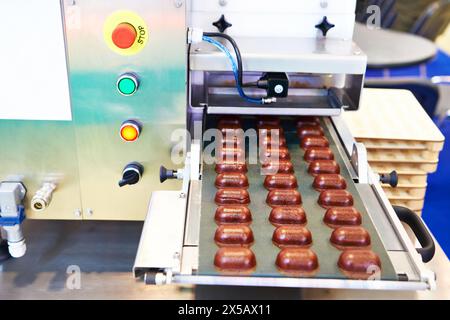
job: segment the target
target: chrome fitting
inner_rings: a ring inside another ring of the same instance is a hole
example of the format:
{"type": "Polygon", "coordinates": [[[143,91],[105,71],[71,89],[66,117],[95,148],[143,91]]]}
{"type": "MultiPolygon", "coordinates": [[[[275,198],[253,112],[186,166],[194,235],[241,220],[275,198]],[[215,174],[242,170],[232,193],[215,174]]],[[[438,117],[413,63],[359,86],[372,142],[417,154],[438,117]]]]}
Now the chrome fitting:
{"type": "Polygon", "coordinates": [[[48,208],[52,199],[52,195],[54,191],[56,188],[56,184],[52,183],[44,183],[43,185],[36,193],[33,197],[31,201],[31,206],[32,210],[37,212],[41,212],[48,208]]]}

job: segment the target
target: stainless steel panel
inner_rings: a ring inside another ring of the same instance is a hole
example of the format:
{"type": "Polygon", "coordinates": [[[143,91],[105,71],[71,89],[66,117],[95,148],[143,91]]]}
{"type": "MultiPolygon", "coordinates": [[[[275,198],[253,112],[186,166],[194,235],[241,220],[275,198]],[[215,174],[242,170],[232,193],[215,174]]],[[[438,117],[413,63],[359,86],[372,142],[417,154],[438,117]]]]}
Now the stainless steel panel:
{"type": "MultiPolygon", "coordinates": [[[[0,180],[20,179],[25,183],[29,192],[26,201],[27,208],[30,199],[43,183],[49,180],[55,181],[58,185],[49,208],[39,214],[27,210],[28,217],[39,219],[77,219],[144,220],[151,191],[161,188],[159,182],[159,168],[161,164],[173,167],[170,156],[171,146],[170,136],[174,128],[185,128],[186,104],[185,4],[177,7],[173,1],[157,0],[148,1],[130,0],[103,0],[97,1],[81,0],[75,1],[61,0],[68,65],[71,98],[72,120],[67,122],[40,121],[20,121],[0,120],[0,134],[3,138],[0,162],[0,180]],[[141,52],[133,55],[120,55],[107,46],[107,38],[104,34],[105,22],[111,14],[123,10],[130,11],[142,18],[148,28],[148,42],[141,52]],[[121,188],[117,185],[125,165],[133,161],[140,161],[145,167],[143,179],[138,185],[121,188]],[[126,143],[118,136],[122,121],[134,118],[143,124],[142,136],[134,143],[126,143]],[[122,96],[116,89],[117,78],[125,72],[134,72],[141,82],[138,91],[132,96],[122,96]]],[[[179,188],[179,182],[169,181],[163,187],[169,189],[179,188]]],[[[51,89],[43,94],[52,95],[51,89]]],[[[43,108],[40,104],[35,109],[43,108]]]]}
{"type": "Polygon", "coordinates": [[[0,167],[0,180],[5,181],[23,181],[28,191],[24,201],[27,217],[34,219],[81,219],[75,213],[75,209],[81,209],[78,167],[74,127],[74,122],[56,121],[21,121],[1,120],[0,125],[1,146],[0,167]],[[30,201],[36,191],[41,187],[43,183],[50,181],[57,183],[57,188],[54,192],[51,204],[48,210],[38,213],[30,210],[30,201]]]}
{"type": "Polygon", "coordinates": [[[191,181],[190,186],[188,202],[186,224],[185,231],[184,246],[198,246],[199,242],[200,225],[201,207],[201,181],[191,181]]]}
{"type": "Polygon", "coordinates": [[[181,264],[186,213],[186,198],[180,197],[181,192],[173,191],[159,191],[153,193],[144,225],[133,269],[135,276],[139,276],[143,272],[149,269],[163,269],[167,268],[176,272],[181,272],[181,264]]]}
{"type": "MultiPolygon", "coordinates": [[[[306,38],[299,39],[286,37],[282,38],[267,37],[263,38],[253,37],[234,37],[242,53],[245,71],[271,72],[275,71],[282,72],[320,73],[325,74],[364,74],[366,67],[367,57],[356,44],[349,40],[328,39],[306,38]]],[[[204,43],[193,45],[191,53],[191,70],[208,71],[230,71],[228,59],[212,45],[204,43]]]]}
{"type": "MultiPolygon", "coordinates": [[[[106,0],[98,1],[81,0],[74,2],[70,1],[65,7],[66,12],[79,12],[79,26],[68,26],[67,35],[73,110],[76,127],[77,145],[84,218],[89,219],[130,220],[142,220],[145,216],[150,192],[161,188],[159,181],[159,165],[173,167],[170,159],[171,145],[170,137],[173,129],[185,127],[185,34],[185,6],[176,7],[173,1],[155,0],[143,2],[138,0],[106,0]],[[111,14],[120,10],[131,11],[140,16],[148,26],[148,41],[144,49],[135,55],[124,56],[112,51],[105,43],[103,32],[104,23],[111,14]],[[136,160],[146,167],[140,184],[119,188],[117,184],[125,164],[136,160]],[[133,143],[126,143],[120,139],[119,130],[122,122],[128,119],[136,119],[142,123],[143,129],[139,140],[133,143]],[[132,96],[123,96],[116,90],[116,82],[119,76],[126,72],[133,72],[138,76],[140,83],[138,91],[132,96]],[[70,9],[74,4],[79,10],[70,9]]],[[[172,181],[165,184],[162,188],[173,189],[180,185],[172,181]]],[[[66,16],[66,20],[72,17],[66,16]]]]}
{"type": "Polygon", "coordinates": [[[306,278],[286,278],[264,277],[240,277],[218,276],[201,276],[179,275],[174,275],[173,283],[205,285],[226,285],[237,286],[239,285],[263,287],[284,287],[307,288],[347,289],[374,290],[425,290],[430,289],[426,283],[413,281],[407,282],[374,280],[368,281],[354,280],[306,278]]]}

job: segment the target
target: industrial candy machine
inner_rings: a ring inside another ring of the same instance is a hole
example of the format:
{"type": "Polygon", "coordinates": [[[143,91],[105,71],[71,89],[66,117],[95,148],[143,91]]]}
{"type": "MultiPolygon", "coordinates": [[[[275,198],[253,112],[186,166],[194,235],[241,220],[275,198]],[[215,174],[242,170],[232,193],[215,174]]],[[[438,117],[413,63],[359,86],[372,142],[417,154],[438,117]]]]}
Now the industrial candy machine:
{"type": "Polygon", "coordinates": [[[180,191],[156,191],[152,195],[134,267],[135,277],[144,276],[148,284],[185,283],[191,284],[290,287],[414,290],[432,289],[435,285],[435,275],[423,264],[432,258],[434,251],[433,241],[421,220],[405,208],[391,206],[381,186],[385,184],[395,185],[395,173],[380,176],[372,172],[367,162],[367,153],[363,144],[355,142],[342,117],[343,113],[358,109],[366,65],[366,57],[352,41],[355,1],[286,1],[281,5],[266,1],[192,1],[188,14],[187,51],[187,134],[179,139],[180,150],[185,145],[186,156],[184,168],[160,168],[161,182],[171,179],[181,179],[184,185],[180,191]],[[400,221],[411,224],[422,246],[416,250],[400,221]]]}
{"type": "Polygon", "coordinates": [[[180,283],[214,285],[375,289],[422,290],[435,288],[435,276],[424,264],[434,256],[433,241],[422,221],[403,208],[391,206],[381,186],[387,183],[395,185],[395,174],[378,176],[369,168],[364,144],[356,143],[346,126],[342,114],[359,108],[367,57],[352,41],[356,0],[277,1],[261,0],[99,0],[24,1],[5,1],[0,4],[0,37],[10,45],[3,49],[0,67],[6,77],[0,78],[0,130],[2,150],[0,160],[0,225],[4,241],[0,248],[15,257],[25,255],[26,247],[22,224],[25,219],[46,220],[145,220],[133,271],[136,277],[143,276],[148,284],[180,283]],[[416,250],[401,222],[409,222],[422,247],[416,250]],[[8,31],[18,20],[28,33],[26,39],[8,31]]]}

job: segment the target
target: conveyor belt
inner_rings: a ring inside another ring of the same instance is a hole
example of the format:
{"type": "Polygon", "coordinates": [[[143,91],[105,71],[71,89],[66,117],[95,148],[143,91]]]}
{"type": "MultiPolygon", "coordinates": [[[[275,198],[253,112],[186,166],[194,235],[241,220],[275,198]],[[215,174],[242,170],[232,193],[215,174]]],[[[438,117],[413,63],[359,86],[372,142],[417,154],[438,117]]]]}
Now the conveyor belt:
{"type": "MultiPolygon", "coordinates": [[[[312,188],[313,178],[307,171],[308,164],[304,159],[304,150],[299,147],[299,140],[294,130],[287,131],[285,126],[285,134],[295,173],[299,186],[298,190],[301,194],[303,205],[308,219],[307,228],[312,232],[313,242],[311,248],[317,255],[319,262],[319,269],[314,278],[345,279],[346,277],[336,265],[341,252],[331,244],[329,240],[333,229],[324,224],[323,219],[326,210],[317,203],[319,192],[312,188]]],[[[280,249],[272,243],[272,235],[275,228],[268,220],[271,209],[266,203],[267,191],[263,184],[265,176],[260,174],[260,164],[256,165],[249,165],[247,175],[250,184],[249,191],[251,199],[250,208],[253,219],[251,226],[255,237],[255,241],[251,248],[255,254],[257,263],[256,269],[248,276],[271,277],[286,277],[276,268],[275,261],[280,249]]],[[[214,257],[219,247],[214,243],[214,236],[217,226],[214,217],[217,206],[213,200],[217,190],[214,184],[216,176],[214,165],[203,165],[202,186],[201,227],[200,234],[198,275],[223,275],[214,267],[214,257]]],[[[353,195],[355,208],[362,214],[362,225],[371,235],[371,248],[380,258],[382,266],[381,280],[398,280],[392,264],[350,175],[338,148],[327,127],[322,120],[322,125],[326,137],[330,142],[330,146],[341,169],[341,174],[347,182],[347,190],[353,195]]]]}

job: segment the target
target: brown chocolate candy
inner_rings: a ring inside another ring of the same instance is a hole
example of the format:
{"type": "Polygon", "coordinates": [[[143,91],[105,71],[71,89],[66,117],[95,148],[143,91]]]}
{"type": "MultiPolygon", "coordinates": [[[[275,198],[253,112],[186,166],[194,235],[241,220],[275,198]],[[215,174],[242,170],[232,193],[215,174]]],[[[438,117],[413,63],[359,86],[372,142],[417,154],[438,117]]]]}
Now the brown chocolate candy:
{"type": "Polygon", "coordinates": [[[263,163],[269,162],[272,161],[290,160],[290,155],[289,151],[286,147],[274,148],[269,147],[261,150],[261,155],[263,163]]]}
{"type": "Polygon", "coordinates": [[[263,128],[267,126],[275,127],[279,127],[281,125],[281,121],[279,118],[275,117],[264,116],[264,117],[259,118],[257,122],[257,127],[259,128],[263,128]]]}
{"type": "Polygon", "coordinates": [[[281,136],[280,135],[277,139],[273,136],[268,136],[270,137],[264,137],[260,139],[260,147],[265,148],[275,148],[286,147],[287,144],[286,139],[285,137],[281,136]]]}
{"type": "Polygon", "coordinates": [[[220,225],[217,229],[214,237],[215,241],[218,246],[242,246],[247,247],[251,245],[254,241],[254,237],[251,228],[246,225],[238,224],[230,224],[226,225],[220,225]]]}
{"type": "Polygon", "coordinates": [[[283,136],[284,136],[284,130],[281,126],[277,125],[266,125],[258,127],[258,131],[259,137],[265,138],[266,137],[270,137],[274,135],[283,136]]]}
{"type": "Polygon", "coordinates": [[[320,174],[315,177],[313,184],[313,186],[315,189],[320,191],[330,189],[346,189],[347,185],[345,180],[341,175],[337,174],[320,174]]]}
{"type": "Polygon", "coordinates": [[[276,264],[280,270],[287,273],[298,274],[309,274],[313,272],[318,269],[319,265],[318,259],[316,255],[312,250],[305,248],[284,248],[279,253],[276,260],[276,264]]]}
{"type": "Polygon", "coordinates": [[[273,208],[271,212],[269,217],[269,221],[275,226],[288,225],[303,225],[307,223],[307,218],[305,212],[303,208],[299,206],[284,206],[278,207],[273,208]]]}
{"type": "Polygon", "coordinates": [[[245,154],[243,150],[239,148],[220,148],[217,152],[217,158],[219,163],[222,162],[241,162],[241,163],[245,161],[245,154]]]}
{"type": "Polygon", "coordinates": [[[301,116],[296,119],[297,122],[296,126],[299,127],[303,126],[304,125],[312,125],[312,126],[316,125],[320,125],[320,120],[318,117],[308,116],[301,116]]]}
{"type": "Polygon", "coordinates": [[[329,147],[329,142],[325,137],[321,136],[306,136],[301,139],[301,146],[303,149],[314,148],[322,148],[329,147]]]}
{"type": "Polygon", "coordinates": [[[251,223],[252,219],[251,213],[249,208],[245,206],[233,206],[227,205],[229,206],[219,206],[216,210],[215,216],[215,220],[217,224],[247,224],[251,223]]]}
{"type": "Polygon", "coordinates": [[[234,125],[230,124],[222,127],[218,127],[218,128],[222,134],[223,138],[225,139],[229,139],[235,136],[243,136],[243,130],[240,125],[234,125]]]}
{"type": "Polygon", "coordinates": [[[285,247],[298,246],[307,246],[311,245],[312,241],[312,236],[310,231],[306,228],[301,226],[291,225],[287,225],[285,226],[281,226],[276,229],[273,234],[272,240],[275,245],[281,248],[285,247]]]}
{"type": "Polygon", "coordinates": [[[326,174],[339,174],[340,172],[340,168],[338,164],[333,160],[316,160],[311,162],[309,166],[308,171],[311,175],[326,174]]]}
{"type": "Polygon", "coordinates": [[[275,189],[270,191],[267,196],[266,201],[270,206],[291,206],[300,205],[302,202],[301,198],[301,194],[296,190],[289,189],[283,190],[279,189],[275,189]]]}
{"type": "Polygon", "coordinates": [[[221,189],[216,192],[215,199],[216,204],[221,205],[242,205],[249,204],[250,202],[250,196],[247,190],[243,189],[221,189]]]}
{"type": "Polygon", "coordinates": [[[297,128],[297,134],[300,139],[301,139],[307,136],[323,136],[324,134],[323,130],[320,125],[302,125],[297,128]]]}
{"type": "Polygon", "coordinates": [[[236,117],[231,117],[224,117],[219,120],[218,123],[217,127],[220,128],[224,128],[231,125],[232,126],[241,126],[241,122],[240,118],[236,117]]]}
{"type": "Polygon", "coordinates": [[[219,249],[216,254],[214,260],[214,264],[219,270],[224,271],[238,272],[242,271],[245,272],[254,269],[256,266],[256,259],[254,253],[250,249],[241,247],[225,247],[219,249]]]}
{"type": "Polygon", "coordinates": [[[274,175],[270,175],[266,176],[264,183],[264,185],[267,190],[280,189],[296,189],[298,186],[297,180],[294,174],[276,174],[274,175]]]}
{"type": "Polygon", "coordinates": [[[281,160],[279,161],[273,161],[267,162],[262,165],[262,170],[263,174],[270,175],[281,173],[287,174],[294,173],[294,168],[292,162],[288,160],[281,160]]]}
{"type": "Polygon", "coordinates": [[[330,148],[311,147],[306,150],[304,155],[304,159],[309,162],[311,161],[322,160],[334,160],[334,155],[330,148]]]}
{"type": "Polygon", "coordinates": [[[342,226],[357,226],[361,224],[362,218],[360,212],[353,207],[332,207],[327,210],[323,220],[325,224],[333,228],[336,228],[342,226]]]}
{"type": "Polygon", "coordinates": [[[248,179],[246,175],[241,173],[225,173],[217,175],[215,182],[215,186],[218,188],[248,188],[249,184],[248,179]]]}
{"type": "Polygon", "coordinates": [[[226,137],[221,139],[222,147],[225,148],[234,149],[238,149],[243,150],[244,142],[243,138],[237,136],[233,136],[231,137],[226,137]]]}
{"type": "Polygon", "coordinates": [[[340,249],[343,249],[351,247],[366,248],[370,246],[371,241],[369,233],[363,227],[355,226],[344,226],[338,228],[333,231],[330,240],[333,245],[340,249]]]}
{"type": "Polygon", "coordinates": [[[353,198],[351,194],[347,191],[345,190],[326,190],[321,192],[318,202],[321,206],[325,208],[334,207],[346,207],[353,206],[353,198]]]}
{"type": "Polygon", "coordinates": [[[246,173],[248,170],[247,165],[244,163],[237,162],[233,161],[223,161],[225,162],[220,162],[216,164],[215,169],[216,173],[220,174],[223,173],[246,173]]]}
{"type": "Polygon", "coordinates": [[[338,261],[338,265],[345,275],[353,279],[367,279],[370,277],[375,276],[381,272],[381,260],[377,254],[370,250],[351,249],[349,250],[345,250],[340,256],[338,261]]]}

